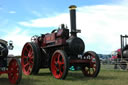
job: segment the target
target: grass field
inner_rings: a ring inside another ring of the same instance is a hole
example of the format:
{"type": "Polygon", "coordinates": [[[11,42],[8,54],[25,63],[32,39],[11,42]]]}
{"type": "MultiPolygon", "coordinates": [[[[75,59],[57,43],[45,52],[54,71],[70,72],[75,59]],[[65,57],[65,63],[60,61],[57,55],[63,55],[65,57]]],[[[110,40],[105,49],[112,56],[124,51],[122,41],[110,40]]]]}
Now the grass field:
{"type": "MultiPolygon", "coordinates": [[[[128,71],[114,70],[109,70],[101,69],[100,73],[99,73],[98,77],[94,78],[92,78],[84,77],[81,71],[69,71],[69,73],[66,79],[67,80],[60,80],[56,79],[53,77],[48,69],[41,69],[38,75],[34,75],[28,76],[23,75],[21,82],[19,85],[128,85],[128,71]]],[[[9,81],[8,80],[8,76],[6,75],[1,75],[0,78],[0,85],[10,85],[9,81]]]]}

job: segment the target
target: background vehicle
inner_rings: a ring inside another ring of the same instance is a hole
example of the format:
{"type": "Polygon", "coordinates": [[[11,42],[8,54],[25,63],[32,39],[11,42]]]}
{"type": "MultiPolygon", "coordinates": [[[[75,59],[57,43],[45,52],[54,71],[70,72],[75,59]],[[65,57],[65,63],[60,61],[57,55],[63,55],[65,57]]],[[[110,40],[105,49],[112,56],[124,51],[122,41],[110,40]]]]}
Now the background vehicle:
{"type": "Polygon", "coordinates": [[[115,62],[115,67],[116,69],[117,65],[119,65],[121,69],[126,70],[128,69],[127,67],[128,65],[127,66],[128,60],[128,45],[127,40],[128,36],[126,34],[125,36],[121,35],[120,37],[121,41],[121,48],[115,51],[116,57],[118,58],[115,58],[116,64],[115,62]]]}
{"type": "Polygon", "coordinates": [[[12,55],[8,55],[8,49],[12,50],[14,46],[13,47],[13,42],[11,41],[9,42],[9,46],[7,42],[7,41],[0,39],[0,75],[3,74],[8,74],[9,81],[13,84],[18,84],[20,81],[22,77],[22,70],[20,62],[17,58],[12,55]]]}

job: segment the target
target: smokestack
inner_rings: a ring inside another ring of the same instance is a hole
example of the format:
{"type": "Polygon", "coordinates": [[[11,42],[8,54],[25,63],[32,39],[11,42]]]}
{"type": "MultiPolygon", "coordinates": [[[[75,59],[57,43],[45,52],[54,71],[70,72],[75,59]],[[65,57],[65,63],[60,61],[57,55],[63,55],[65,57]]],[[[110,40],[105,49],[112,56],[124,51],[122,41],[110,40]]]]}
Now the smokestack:
{"type": "Polygon", "coordinates": [[[71,29],[71,35],[76,37],[77,36],[76,33],[77,35],[76,26],[76,8],[78,8],[74,5],[72,5],[69,7],[70,11],[70,17],[71,29]]]}

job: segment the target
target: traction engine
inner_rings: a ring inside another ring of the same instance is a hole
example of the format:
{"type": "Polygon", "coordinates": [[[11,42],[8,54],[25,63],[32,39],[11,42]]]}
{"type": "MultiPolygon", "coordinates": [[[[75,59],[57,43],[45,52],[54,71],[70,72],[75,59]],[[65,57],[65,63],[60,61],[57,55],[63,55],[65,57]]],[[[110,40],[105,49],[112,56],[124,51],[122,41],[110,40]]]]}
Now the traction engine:
{"type": "Polygon", "coordinates": [[[24,46],[22,52],[21,60],[22,68],[23,72],[25,75],[36,74],[38,73],[39,69],[44,68],[49,68],[49,69],[54,77],[58,79],[65,79],[68,73],[69,67],[71,66],[80,67],[81,70],[84,75],[90,77],[96,77],[98,74],[100,70],[100,63],[98,55],[94,52],[92,51],[88,51],[84,53],[85,45],[82,39],[77,36],[77,33],[81,31],[79,30],[77,30],[76,27],[76,7],[77,6],[73,5],[69,7],[70,9],[71,30],[70,34],[69,31],[69,30],[63,23],[60,28],[54,30],[50,33],[45,34],[41,34],[41,36],[34,36],[31,38],[31,42],[27,42],[24,46]]]}
{"type": "Polygon", "coordinates": [[[9,46],[7,42],[7,41],[0,39],[0,75],[3,74],[8,74],[9,81],[13,84],[18,84],[20,82],[22,75],[22,70],[20,62],[17,58],[12,55],[8,55],[8,49],[12,50],[14,46],[13,47],[13,42],[11,41],[9,42],[9,46]]]}
{"type": "Polygon", "coordinates": [[[128,35],[123,35],[125,36],[121,35],[120,37],[121,41],[121,48],[116,51],[117,57],[117,63],[116,61],[117,64],[115,66],[117,67],[118,64],[120,65],[121,69],[126,70],[127,69],[128,71],[128,42],[127,44],[128,40],[128,35]]]}

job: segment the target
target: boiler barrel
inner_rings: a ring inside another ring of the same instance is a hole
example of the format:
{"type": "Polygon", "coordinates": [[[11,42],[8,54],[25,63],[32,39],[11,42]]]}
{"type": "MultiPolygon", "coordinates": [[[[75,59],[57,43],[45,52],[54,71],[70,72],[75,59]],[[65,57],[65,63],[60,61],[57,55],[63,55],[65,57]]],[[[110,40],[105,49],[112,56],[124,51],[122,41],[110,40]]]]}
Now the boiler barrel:
{"type": "Polygon", "coordinates": [[[69,53],[69,54],[74,55],[83,54],[85,47],[85,45],[82,39],[77,37],[72,37],[70,38],[66,41],[68,45],[68,49],[67,49],[69,53]]]}
{"type": "Polygon", "coordinates": [[[128,59],[128,49],[127,49],[123,51],[123,57],[128,59]]]}

